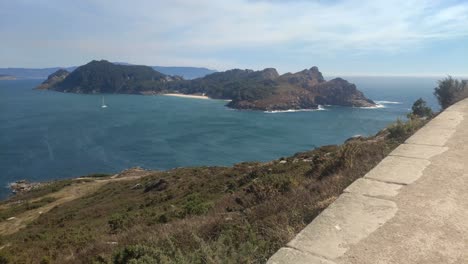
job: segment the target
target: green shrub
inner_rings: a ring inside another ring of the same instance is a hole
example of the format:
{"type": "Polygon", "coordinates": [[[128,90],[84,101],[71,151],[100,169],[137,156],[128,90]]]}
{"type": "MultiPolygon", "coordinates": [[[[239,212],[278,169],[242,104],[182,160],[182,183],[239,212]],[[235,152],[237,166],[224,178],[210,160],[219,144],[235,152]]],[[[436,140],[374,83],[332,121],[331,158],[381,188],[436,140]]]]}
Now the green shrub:
{"type": "Polygon", "coordinates": [[[8,264],[9,262],[7,258],[8,257],[6,257],[2,255],[0,255],[0,264],[8,264]]]}
{"type": "Polygon", "coordinates": [[[455,79],[449,76],[448,77],[438,82],[438,87],[435,88],[434,94],[437,98],[440,105],[444,109],[457,102],[467,97],[468,97],[468,85],[467,81],[462,81],[455,79]]]}
{"type": "Polygon", "coordinates": [[[409,115],[412,116],[423,118],[426,117],[430,117],[434,114],[433,113],[430,107],[428,107],[426,101],[425,101],[421,98],[419,98],[419,99],[415,101],[412,107],[412,113],[409,115]]]}
{"type": "Polygon", "coordinates": [[[121,230],[125,230],[129,222],[129,218],[127,214],[113,214],[109,220],[108,219],[108,224],[110,228],[111,232],[115,232],[121,230]]]}
{"type": "Polygon", "coordinates": [[[126,264],[130,263],[135,264],[143,264],[160,263],[160,253],[157,249],[150,247],[142,245],[132,245],[134,246],[129,246],[125,248],[121,251],[114,255],[113,262],[115,264],[126,264]]]}
{"type": "Polygon", "coordinates": [[[404,122],[399,119],[389,127],[388,126],[389,138],[392,139],[396,140],[401,141],[401,142],[405,140],[424,124],[424,122],[418,119],[409,119],[408,121],[404,122]]]}
{"type": "Polygon", "coordinates": [[[46,256],[42,257],[42,258],[40,262],[40,264],[50,264],[51,262],[50,257],[46,256]]]}
{"type": "Polygon", "coordinates": [[[207,202],[203,199],[201,197],[198,193],[194,194],[188,195],[185,202],[182,207],[183,209],[183,214],[186,215],[200,215],[204,214],[212,207],[211,203],[207,202]]]}

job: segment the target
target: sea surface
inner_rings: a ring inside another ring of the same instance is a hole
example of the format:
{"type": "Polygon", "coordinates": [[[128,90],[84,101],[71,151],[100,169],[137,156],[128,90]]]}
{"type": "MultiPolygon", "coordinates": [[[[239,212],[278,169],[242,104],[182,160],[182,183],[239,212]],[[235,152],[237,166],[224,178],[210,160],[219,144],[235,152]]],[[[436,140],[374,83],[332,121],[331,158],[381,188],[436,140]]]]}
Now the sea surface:
{"type": "Polygon", "coordinates": [[[399,118],[405,118],[413,102],[421,96],[435,110],[439,110],[432,92],[437,83],[437,78],[355,77],[346,77],[370,98],[380,103],[380,107],[371,109],[338,107],[326,107],[319,111],[309,111],[277,113],[232,110],[225,107],[225,102],[221,100],[205,100],[165,96],[105,95],[106,108],[101,108],[102,95],[84,95],[32,90],[41,80],[0,81],[0,198],[9,195],[8,184],[21,179],[40,181],[73,177],[94,173],[113,173],[129,167],[140,166],[144,168],[162,170],[185,166],[218,165],[226,166],[245,161],[267,161],[328,144],[338,144],[355,135],[372,135],[399,118]]]}

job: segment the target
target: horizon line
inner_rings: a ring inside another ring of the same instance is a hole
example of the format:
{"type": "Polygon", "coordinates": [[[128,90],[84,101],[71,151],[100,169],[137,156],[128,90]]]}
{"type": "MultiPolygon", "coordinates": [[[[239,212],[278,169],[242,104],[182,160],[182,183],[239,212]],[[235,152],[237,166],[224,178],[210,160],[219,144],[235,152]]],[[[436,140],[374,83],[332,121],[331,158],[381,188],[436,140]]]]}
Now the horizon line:
{"type": "MultiPolygon", "coordinates": [[[[451,74],[433,73],[426,74],[422,73],[401,74],[395,73],[338,73],[334,72],[325,74],[321,71],[324,76],[329,77],[337,77],[341,76],[348,77],[403,77],[426,78],[435,78],[446,77],[450,76],[458,78],[468,78],[468,73],[455,73],[451,74]]],[[[221,72],[230,70],[235,69],[243,69],[239,67],[235,67],[223,70],[216,69],[205,66],[179,66],[173,65],[169,66],[163,65],[154,65],[138,64],[122,62],[113,62],[111,63],[135,66],[164,67],[182,67],[197,68],[201,68],[217,72],[221,72]]],[[[70,66],[57,66],[35,67],[16,67],[4,66],[0,68],[7,69],[35,69],[40,70],[54,68],[64,68],[79,67],[83,65],[72,65],[70,66]]],[[[290,71],[285,71],[283,72],[279,71],[275,68],[280,75],[288,73],[293,73],[290,71]]],[[[261,71],[267,68],[261,69],[255,69],[257,71],[261,71]]],[[[255,70],[246,68],[243,70],[255,70]]]]}

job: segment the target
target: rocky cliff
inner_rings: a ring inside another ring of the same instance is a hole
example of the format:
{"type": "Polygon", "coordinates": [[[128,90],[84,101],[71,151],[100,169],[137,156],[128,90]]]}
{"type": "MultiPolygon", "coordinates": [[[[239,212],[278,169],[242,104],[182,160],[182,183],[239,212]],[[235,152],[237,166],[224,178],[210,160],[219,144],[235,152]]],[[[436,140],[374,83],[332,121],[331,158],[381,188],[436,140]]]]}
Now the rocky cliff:
{"type": "Polygon", "coordinates": [[[56,84],[64,80],[69,74],[68,70],[60,69],[55,72],[49,75],[47,79],[41,84],[37,87],[35,88],[39,90],[44,90],[48,89],[52,87],[56,84]]]}
{"type": "Polygon", "coordinates": [[[288,73],[273,79],[275,88],[271,94],[262,98],[251,100],[233,100],[227,105],[234,108],[272,111],[279,110],[317,109],[319,105],[334,105],[360,107],[365,107],[376,106],[373,101],[365,97],[363,93],[358,90],[355,85],[343,79],[338,78],[328,81],[324,79],[322,74],[316,66],[296,73],[288,73]]]}

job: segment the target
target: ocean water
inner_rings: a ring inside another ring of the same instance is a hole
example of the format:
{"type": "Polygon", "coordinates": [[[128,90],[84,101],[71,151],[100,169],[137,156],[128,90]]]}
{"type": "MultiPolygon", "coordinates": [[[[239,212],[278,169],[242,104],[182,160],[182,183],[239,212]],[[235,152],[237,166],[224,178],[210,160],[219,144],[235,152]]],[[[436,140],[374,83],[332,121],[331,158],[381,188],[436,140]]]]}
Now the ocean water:
{"type": "Polygon", "coordinates": [[[372,135],[396,120],[405,116],[414,101],[421,96],[435,109],[439,109],[432,94],[437,79],[429,78],[351,77],[346,77],[370,98],[380,102],[382,107],[373,109],[337,107],[325,107],[319,111],[272,113],[226,109],[222,100],[204,100],[163,96],[105,95],[107,108],[101,108],[101,95],[83,95],[31,90],[42,80],[0,81],[0,198],[9,195],[7,184],[22,179],[38,181],[75,177],[92,173],[111,173],[135,166],[161,170],[185,166],[214,165],[230,165],[243,161],[267,161],[328,144],[338,144],[355,135],[372,135]]]}

